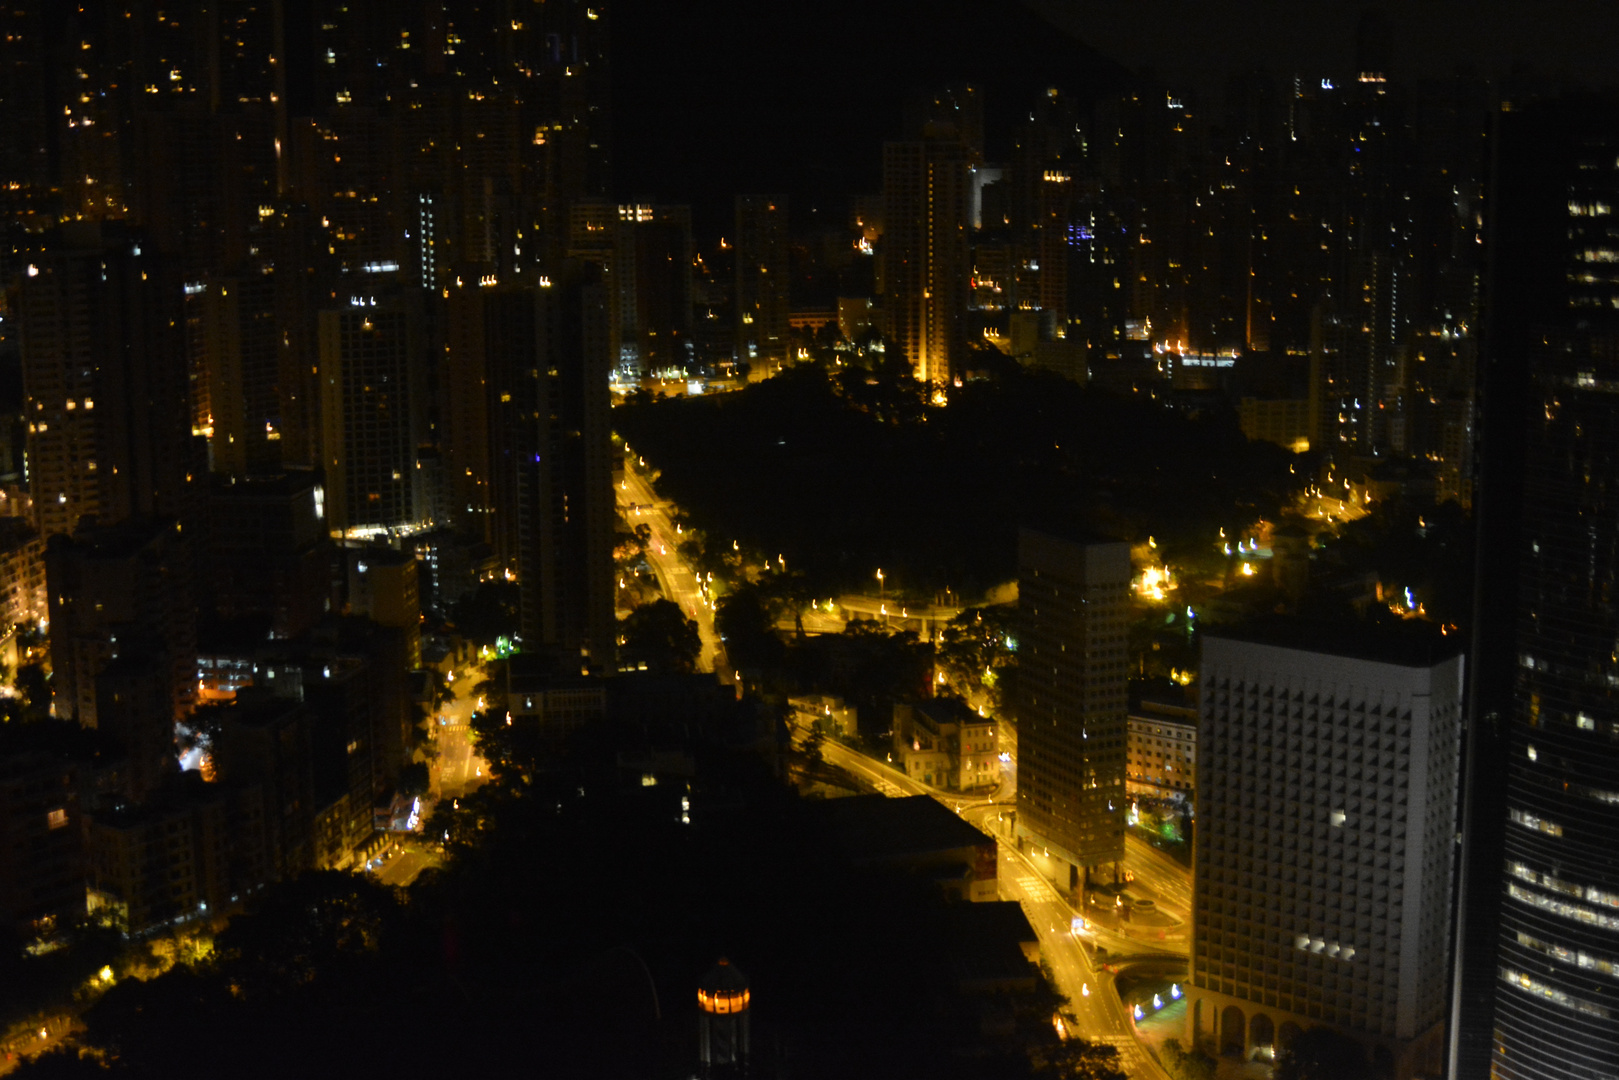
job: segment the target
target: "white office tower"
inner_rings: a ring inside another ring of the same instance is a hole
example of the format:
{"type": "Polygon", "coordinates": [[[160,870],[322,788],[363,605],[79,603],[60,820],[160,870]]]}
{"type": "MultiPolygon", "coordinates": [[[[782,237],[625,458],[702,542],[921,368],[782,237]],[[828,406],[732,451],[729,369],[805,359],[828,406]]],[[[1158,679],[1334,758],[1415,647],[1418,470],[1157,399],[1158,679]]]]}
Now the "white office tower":
{"type": "Polygon", "coordinates": [[[1206,637],[1203,645],[1194,918],[1187,1034],[1207,1049],[1269,1059],[1302,1030],[1324,1025],[1356,1039],[1390,1080],[1440,1075],[1443,1058],[1463,662],[1452,642],[1420,625],[1377,631],[1278,620],[1242,631],[1206,637]]]}

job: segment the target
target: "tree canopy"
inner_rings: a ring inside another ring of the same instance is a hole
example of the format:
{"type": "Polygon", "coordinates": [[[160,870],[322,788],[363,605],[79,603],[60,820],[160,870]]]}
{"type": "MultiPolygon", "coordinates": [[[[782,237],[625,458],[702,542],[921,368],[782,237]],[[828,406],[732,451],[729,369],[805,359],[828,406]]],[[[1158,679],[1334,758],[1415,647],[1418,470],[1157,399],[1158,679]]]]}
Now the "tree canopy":
{"type": "Polygon", "coordinates": [[[661,598],[636,608],[623,620],[620,628],[623,642],[619,653],[630,663],[645,664],[646,670],[664,673],[688,673],[694,671],[701,652],[701,640],[697,623],[686,616],[675,602],[661,598]]]}
{"type": "Polygon", "coordinates": [[[805,571],[817,596],[868,585],[873,566],[889,571],[891,592],[980,591],[1014,576],[1016,532],[1020,524],[1073,534],[1099,533],[1133,539],[1151,534],[1171,553],[1180,545],[1204,547],[1221,526],[1235,529],[1276,510],[1298,480],[1288,474],[1289,453],[1267,444],[1247,442],[1232,415],[1186,417],[1144,396],[1123,397],[1013,365],[951,391],[948,406],[927,405],[901,373],[805,364],[732,394],[668,400],[637,398],[614,411],[615,427],[660,474],[657,484],[717,546],[730,551],[733,541],[805,571]]]}

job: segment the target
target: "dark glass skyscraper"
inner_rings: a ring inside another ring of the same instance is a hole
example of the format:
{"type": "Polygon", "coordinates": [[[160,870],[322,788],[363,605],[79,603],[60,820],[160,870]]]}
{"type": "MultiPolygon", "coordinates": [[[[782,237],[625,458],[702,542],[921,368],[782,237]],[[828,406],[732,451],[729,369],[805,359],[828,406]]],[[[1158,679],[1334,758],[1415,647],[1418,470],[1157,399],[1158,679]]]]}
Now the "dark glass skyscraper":
{"type": "Polygon", "coordinates": [[[1619,103],[1578,100],[1504,111],[1498,124],[1492,192],[1485,352],[1479,603],[1463,871],[1467,892],[1460,940],[1452,1075],[1461,1080],[1491,1076],[1507,1080],[1595,1078],[1619,1074],[1619,358],[1619,103]]]}

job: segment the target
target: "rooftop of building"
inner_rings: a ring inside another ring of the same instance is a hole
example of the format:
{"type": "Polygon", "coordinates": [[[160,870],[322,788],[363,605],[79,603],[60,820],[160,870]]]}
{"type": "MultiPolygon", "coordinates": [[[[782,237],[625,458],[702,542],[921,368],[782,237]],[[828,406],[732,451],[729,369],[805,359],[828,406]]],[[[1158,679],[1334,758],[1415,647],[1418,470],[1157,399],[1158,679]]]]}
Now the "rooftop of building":
{"type": "Polygon", "coordinates": [[[38,538],[38,533],[27,519],[19,517],[0,517],[0,551],[16,549],[38,538]]]}
{"type": "Polygon", "coordinates": [[[200,728],[225,723],[266,726],[279,723],[302,709],[302,704],[295,699],[278,695],[272,688],[263,686],[247,686],[238,691],[233,701],[201,706],[195,712],[196,723],[200,728]]]}
{"type": "Polygon", "coordinates": [[[1377,621],[1353,619],[1322,620],[1299,617],[1270,615],[1207,631],[1206,638],[1252,643],[1292,650],[1409,667],[1430,667],[1463,653],[1466,644],[1461,634],[1445,634],[1438,624],[1412,619],[1377,621]]]}
{"type": "Polygon", "coordinates": [[[944,724],[966,725],[977,724],[992,724],[993,720],[982,716],[959,698],[947,697],[939,697],[912,704],[914,714],[935,729],[944,724]]]}
{"type": "Polygon", "coordinates": [[[1019,903],[1013,900],[949,905],[945,913],[946,925],[951,933],[949,949],[952,973],[963,990],[1032,989],[1036,969],[1030,959],[1030,951],[1037,947],[1038,939],[1019,903]]]}
{"type": "Polygon", "coordinates": [[[61,534],[51,537],[49,543],[54,547],[65,546],[83,551],[92,557],[113,559],[130,557],[144,550],[161,539],[178,533],[180,524],[172,519],[133,519],[104,524],[92,515],[82,517],[71,537],[61,534]]]}
{"type": "Polygon", "coordinates": [[[211,480],[210,495],[215,498],[228,500],[283,499],[309,491],[320,484],[319,476],[311,469],[291,469],[277,474],[234,477],[222,474],[214,474],[211,480]]]}
{"type": "Polygon", "coordinates": [[[1129,716],[1156,719],[1166,719],[1195,724],[1198,709],[1196,691],[1163,676],[1129,680],[1129,716]]]}
{"type": "Polygon", "coordinates": [[[951,851],[993,843],[987,836],[932,798],[920,795],[902,798],[890,798],[880,795],[863,795],[827,801],[820,809],[829,821],[845,852],[856,862],[885,862],[951,851]]]}

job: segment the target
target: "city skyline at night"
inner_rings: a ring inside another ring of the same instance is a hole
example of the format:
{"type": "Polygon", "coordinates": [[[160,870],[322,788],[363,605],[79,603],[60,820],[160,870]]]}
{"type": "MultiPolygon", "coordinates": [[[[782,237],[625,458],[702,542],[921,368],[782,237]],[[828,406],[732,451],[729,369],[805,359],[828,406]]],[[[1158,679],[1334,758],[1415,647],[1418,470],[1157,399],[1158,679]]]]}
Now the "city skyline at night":
{"type": "Polygon", "coordinates": [[[0,1076],[287,1076],[984,1077],[1102,1080],[1598,1080],[1618,1074],[1619,510],[1619,270],[1618,20],[1578,5],[1167,4],[670,0],[0,0],[0,1076]]]}

